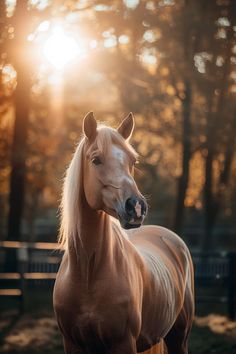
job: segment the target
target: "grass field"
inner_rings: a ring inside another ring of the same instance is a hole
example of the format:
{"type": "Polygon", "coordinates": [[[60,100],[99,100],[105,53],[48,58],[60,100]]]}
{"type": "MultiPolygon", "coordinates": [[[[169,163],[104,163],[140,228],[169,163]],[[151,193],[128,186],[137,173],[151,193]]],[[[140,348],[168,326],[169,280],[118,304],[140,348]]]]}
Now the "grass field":
{"type": "MultiPolygon", "coordinates": [[[[64,354],[61,337],[59,333],[52,309],[51,302],[51,295],[45,298],[38,290],[35,294],[27,299],[27,309],[25,313],[16,319],[16,311],[12,309],[10,305],[3,306],[3,302],[1,302],[0,311],[0,333],[1,331],[0,353],[13,354],[64,354]]],[[[196,318],[191,334],[189,345],[191,354],[236,354],[236,322],[229,321],[224,315],[210,315],[204,316],[202,315],[196,318]]]]}

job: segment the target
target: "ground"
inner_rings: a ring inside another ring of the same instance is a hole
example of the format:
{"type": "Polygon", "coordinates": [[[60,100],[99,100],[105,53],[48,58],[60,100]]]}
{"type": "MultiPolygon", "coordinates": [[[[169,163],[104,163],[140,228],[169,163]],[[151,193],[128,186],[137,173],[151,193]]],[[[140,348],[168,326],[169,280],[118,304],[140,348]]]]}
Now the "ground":
{"type": "MultiPolygon", "coordinates": [[[[11,304],[7,306],[1,301],[0,308],[0,353],[9,354],[64,354],[61,337],[53,314],[51,300],[50,296],[46,298],[38,291],[27,300],[28,304],[25,313],[17,317],[16,309],[12,309],[11,304]]],[[[236,321],[231,321],[223,314],[214,314],[206,315],[206,309],[197,311],[198,315],[195,319],[190,339],[190,354],[232,354],[236,353],[236,321]]],[[[220,308],[218,312],[222,312],[220,308]]]]}
{"type": "MultiPolygon", "coordinates": [[[[48,354],[63,354],[62,342],[53,313],[48,311],[44,312],[35,312],[27,313],[19,317],[9,330],[6,335],[2,337],[2,342],[0,345],[0,353],[13,354],[37,354],[41,353],[48,354]]],[[[236,353],[236,322],[229,321],[225,316],[212,314],[204,317],[196,317],[190,339],[190,354],[231,354],[236,353]]],[[[15,315],[14,311],[9,311],[5,313],[2,311],[0,319],[0,331],[10,324],[15,315]]]]}

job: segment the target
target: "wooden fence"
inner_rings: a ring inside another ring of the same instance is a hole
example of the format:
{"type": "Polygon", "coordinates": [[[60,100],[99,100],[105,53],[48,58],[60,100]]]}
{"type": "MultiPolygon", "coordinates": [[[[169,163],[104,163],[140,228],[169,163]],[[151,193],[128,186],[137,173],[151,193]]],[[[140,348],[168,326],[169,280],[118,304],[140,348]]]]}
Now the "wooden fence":
{"type": "MultiPolygon", "coordinates": [[[[60,264],[62,253],[57,248],[57,244],[53,243],[34,243],[8,242],[0,242],[0,296],[4,297],[13,297],[19,299],[20,309],[24,310],[24,295],[30,287],[33,287],[53,285],[60,264]],[[13,273],[3,271],[6,255],[10,249],[15,249],[16,253],[17,271],[13,273]]],[[[225,304],[228,314],[231,319],[235,319],[236,282],[236,252],[199,252],[194,251],[192,254],[195,272],[196,303],[225,304]]]]}
{"type": "Polygon", "coordinates": [[[236,278],[236,252],[204,252],[192,252],[192,254],[195,272],[195,278],[196,302],[215,303],[225,304],[227,307],[227,311],[228,315],[231,319],[235,319],[236,278]]]}

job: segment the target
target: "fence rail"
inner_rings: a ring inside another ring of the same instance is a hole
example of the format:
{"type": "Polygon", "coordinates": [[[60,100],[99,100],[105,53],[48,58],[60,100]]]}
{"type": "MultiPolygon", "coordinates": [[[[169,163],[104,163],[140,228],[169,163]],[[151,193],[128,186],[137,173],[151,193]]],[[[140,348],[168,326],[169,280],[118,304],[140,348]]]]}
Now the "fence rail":
{"type": "MultiPolygon", "coordinates": [[[[31,243],[3,241],[0,244],[0,296],[19,298],[22,310],[24,305],[24,296],[28,288],[32,287],[53,285],[60,263],[63,253],[59,251],[56,243],[31,243]],[[5,272],[4,267],[7,251],[14,249],[16,253],[17,268],[16,272],[5,272]]],[[[196,303],[221,303],[226,304],[229,317],[234,320],[235,316],[236,284],[236,252],[207,252],[193,251],[192,255],[195,271],[196,303]]]]}

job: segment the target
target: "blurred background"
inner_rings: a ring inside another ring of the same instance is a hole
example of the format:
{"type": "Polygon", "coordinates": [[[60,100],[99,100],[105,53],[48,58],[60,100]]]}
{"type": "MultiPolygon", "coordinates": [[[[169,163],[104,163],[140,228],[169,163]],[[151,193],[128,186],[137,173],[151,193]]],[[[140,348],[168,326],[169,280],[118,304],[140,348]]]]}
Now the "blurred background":
{"type": "MultiPolygon", "coordinates": [[[[33,303],[41,304],[40,311],[33,317],[42,324],[35,337],[46,328],[53,333],[57,331],[51,312],[51,291],[61,255],[54,252],[59,225],[58,210],[64,173],[81,135],[81,123],[85,114],[92,110],[98,120],[114,127],[132,110],[136,119],[136,128],[131,142],[140,155],[136,178],[140,189],[148,198],[150,207],[147,223],[159,224],[177,232],[191,249],[195,264],[197,291],[197,314],[204,317],[197,317],[192,342],[192,353],[233,353],[236,348],[235,304],[236,242],[236,54],[236,9],[234,0],[162,0],[158,1],[128,0],[97,1],[93,0],[20,0],[0,0],[0,259],[1,305],[5,310],[0,326],[4,334],[0,338],[3,352],[33,352],[31,347],[21,347],[16,333],[26,333],[24,337],[35,343],[27,331],[32,325],[33,303]],[[18,320],[11,311],[19,306],[18,320]],[[10,337],[13,342],[12,346],[7,342],[10,337]],[[221,315],[209,315],[212,311],[221,315]]],[[[53,353],[62,353],[61,343],[57,337],[53,353]]],[[[36,351],[47,353],[48,342],[42,342],[36,351]]]]}

